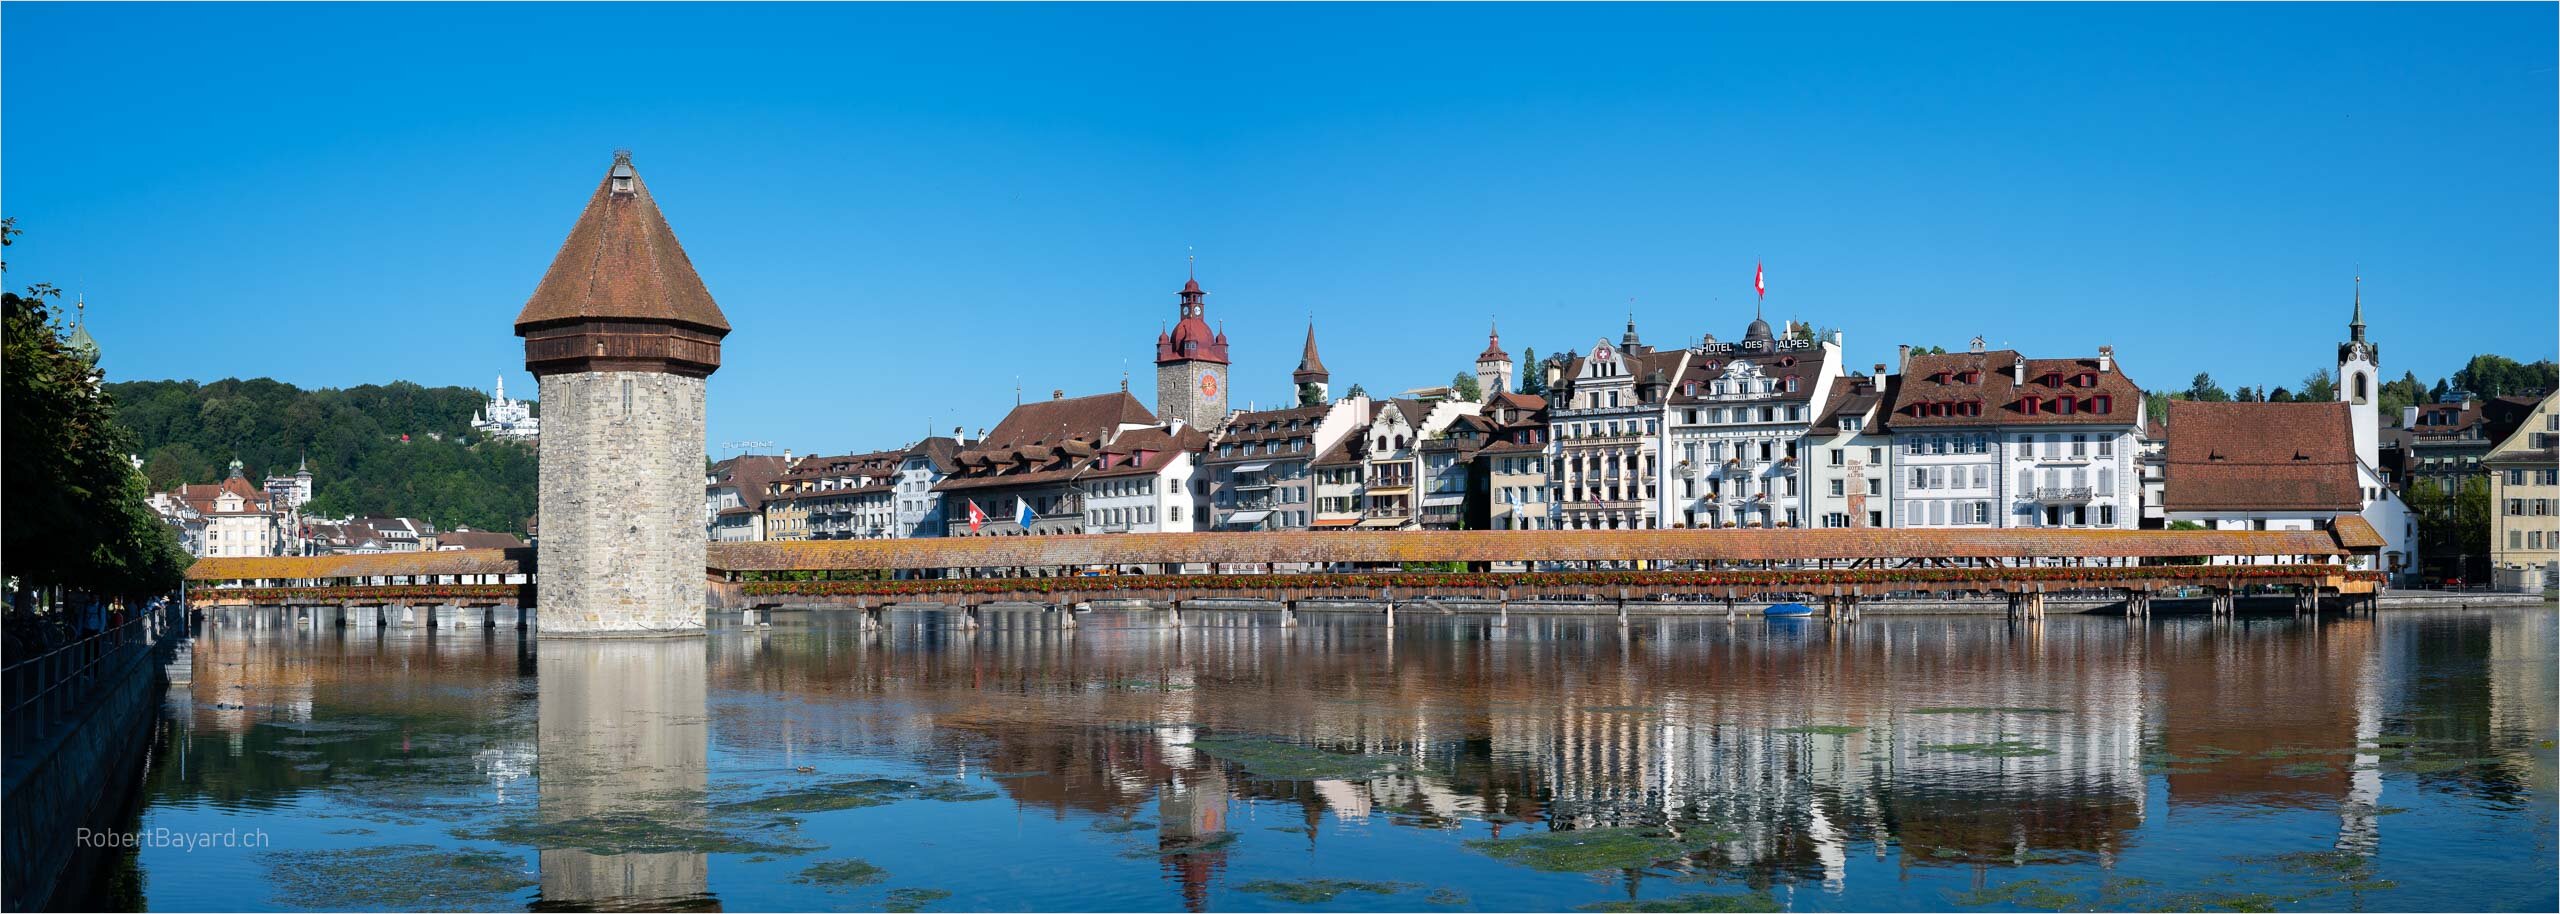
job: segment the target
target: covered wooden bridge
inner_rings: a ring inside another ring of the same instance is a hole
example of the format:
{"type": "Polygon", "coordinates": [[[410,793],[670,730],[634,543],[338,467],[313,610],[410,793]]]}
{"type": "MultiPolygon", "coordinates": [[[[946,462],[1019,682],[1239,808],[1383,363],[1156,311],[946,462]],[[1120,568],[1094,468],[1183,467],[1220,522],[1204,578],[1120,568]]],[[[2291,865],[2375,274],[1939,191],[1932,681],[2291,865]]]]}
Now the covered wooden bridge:
{"type": "MultiPolygon", "coordinates": [[[[1175,609],[1204,600],[1269,600],[1290,620],[1300,608],[1359,606],[1368,611],[1462,603],[1487,611],[1698,612],[1701,606],[1784,599],[1818,603],[1834,616],[1854,616],[1861,602],[1890,595],[1972,594],[2006,598],[2013,613],[2040,614],[2048,594],[2117,595],[2138,616],[2164,593],[2205,594],[2218,614],[2232,611],[2241,593],[2289,595],[2301,611],[2341,598],[2368,605],[2381,580],[2369,568],[2383,540],[2362,518],[2345,514],[2321,529],[2293,531],[2110,531],[2054,529],[1753,529],[1589,531],[1442,531],[1177,533],[711,544],[705,582],[712,609],[738,611],[817,605],[861,609],[870,620],[890,605],[932,605],[973,619],[989,603],[1033,604],[1070,621],[1076,605],[1115,600],[1146,601],[1175,609]]],[[[195,605],[284,605],[402,607],[486,609],[485,619],[534,604],[533,548],[339,556],[203,559],[189,569],[195,605]]]]}

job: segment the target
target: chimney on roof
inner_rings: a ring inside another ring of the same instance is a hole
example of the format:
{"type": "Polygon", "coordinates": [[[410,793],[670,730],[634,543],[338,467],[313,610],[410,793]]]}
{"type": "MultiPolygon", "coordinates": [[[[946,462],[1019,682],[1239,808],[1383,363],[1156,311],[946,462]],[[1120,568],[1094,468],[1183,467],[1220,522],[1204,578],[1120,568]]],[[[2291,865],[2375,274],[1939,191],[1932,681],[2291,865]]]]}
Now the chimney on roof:
{"type": "Polygon", "coordinates": [[[782,452],[782,457],[787,465],[793,462],[793,455],[791,450],[787,448],[782,452]]]}
{"type": "Polygon", "coordinates": [[[2022,357],[2014,357],[2012,366],[2013,385],[2022,386],[2026,384],[2027,369],[2026,360],[2022,357]]]}
{"type": "Polygon", "coordinates": [[[1874,366],[1874,378],[1880,383],[1888,376],[1888,366],[1883,363],[1876,363],[1874,366]]]}
{"type": "Polygon", "coordinates": [[[1052,400],[1062,400],[1064,395],[1063,389],[1053,389],[1052,396],[1052,400]]]}
{"type": "Polygon", "coordinates": [[[2111,345],[2101,345],[2098,350],[2098,368],[2100,372],[2110,371],[2113,367],[2113,349],[2111,345]]]}
{"type": "Polygon", "coordinates": [[[1902,344],[1898,346],[1898,355],[1897,366],[1902,369],[1907,370],[1908,360],[1910,356],[1912,347],[1908,344],[1902,344]]]}

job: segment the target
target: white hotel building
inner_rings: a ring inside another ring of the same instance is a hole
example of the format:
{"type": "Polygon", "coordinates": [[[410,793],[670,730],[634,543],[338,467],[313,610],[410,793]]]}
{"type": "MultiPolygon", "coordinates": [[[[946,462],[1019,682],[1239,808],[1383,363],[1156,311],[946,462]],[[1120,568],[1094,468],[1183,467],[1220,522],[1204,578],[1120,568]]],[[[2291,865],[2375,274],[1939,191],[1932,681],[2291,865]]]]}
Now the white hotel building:
{"type": "Polygon", "coordinates": [[[1842,375],[1840,333],[1816,340],[1808,326],[1789,321],[1783,334],[1773,335],[1769,323],[1755,318],[1740,342],[1720,342],[1711,334],[1690,352],[1669,396],[1667,458],[1671,461],[1668,527],[1803,527],[1809,514],[1805,476],[1798,451],[1818,407],[1828,402],[1834,382],[1842,375]]]}
{"type": "Polygon", "coordinates": [[[2103,345],[2094,359],[2029,359],[2012,350],[1985,351],[1978,337],[1969,352],[1906,356],[1887,420],[1896,443],[1891,491],[1895,527],[2052,527],[2134,529],[2139,526],[2141,480],[2136,461],[2144,423],[2143,396],[2103,345]]]}

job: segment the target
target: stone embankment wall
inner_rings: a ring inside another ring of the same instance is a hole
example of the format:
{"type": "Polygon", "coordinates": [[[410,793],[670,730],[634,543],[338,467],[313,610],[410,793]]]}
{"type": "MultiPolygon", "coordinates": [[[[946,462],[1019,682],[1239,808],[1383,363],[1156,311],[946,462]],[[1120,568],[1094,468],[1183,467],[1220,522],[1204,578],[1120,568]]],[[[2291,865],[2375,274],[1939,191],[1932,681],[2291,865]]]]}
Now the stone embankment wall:
{"type": "MultiPolygon", "coordinates": [[[[179,637],[173,629],[155,645],[129,653],[98,673],[97,684],[79,697],[78,711],[56,721],[41,738],[31,738],[5,760],[5,889],[5,910],[24,911],[45,908],[59,887],[76,884],[110,851],[77,845],[82,828],[98,834],[122,827],[118,820],[138,789],[151,746],[153,727],[167,683],[162,666],[167,647],[179,637]]],[[[34,721],[10,720],[10,728],[41,725],[34,721]]]]}

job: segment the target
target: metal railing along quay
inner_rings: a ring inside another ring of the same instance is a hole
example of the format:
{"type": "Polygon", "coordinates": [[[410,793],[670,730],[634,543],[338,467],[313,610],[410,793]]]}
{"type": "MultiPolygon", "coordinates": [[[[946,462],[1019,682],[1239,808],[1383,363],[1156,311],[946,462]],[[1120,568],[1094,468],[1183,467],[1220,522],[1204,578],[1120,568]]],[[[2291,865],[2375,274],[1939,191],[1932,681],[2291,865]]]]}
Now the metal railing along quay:
{"type": "Polygon", "coordinates": [[[161,648],[174,643],[173,634],[185,631],[187,611],[182,601],[173,601],[161,610],[139,612],[119,624],[0,668],[0,683],[6,687],[5,725],[7,754],[14,757],[52,737],[63,724],[80,719],[96,694],[119,683],[121,678],[144,670],[161,648]]]}

